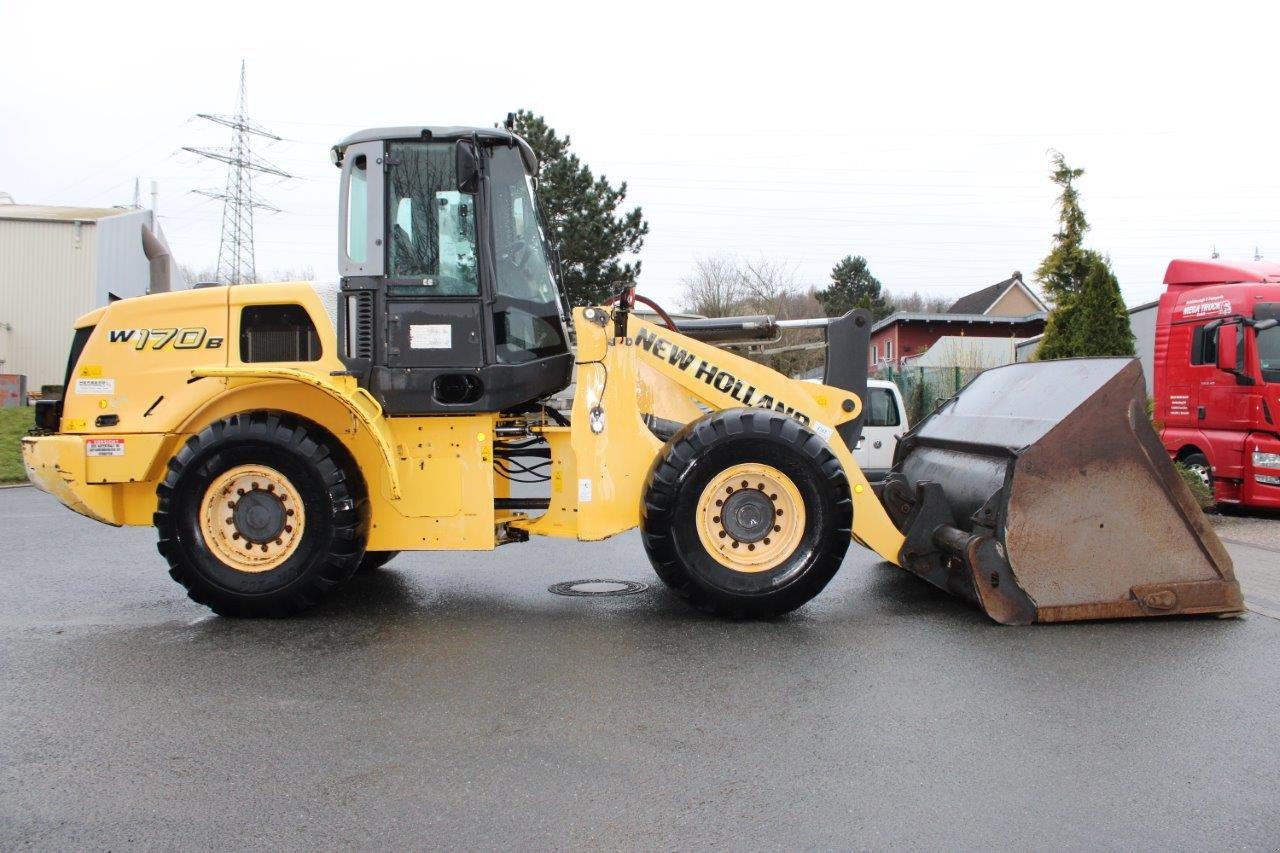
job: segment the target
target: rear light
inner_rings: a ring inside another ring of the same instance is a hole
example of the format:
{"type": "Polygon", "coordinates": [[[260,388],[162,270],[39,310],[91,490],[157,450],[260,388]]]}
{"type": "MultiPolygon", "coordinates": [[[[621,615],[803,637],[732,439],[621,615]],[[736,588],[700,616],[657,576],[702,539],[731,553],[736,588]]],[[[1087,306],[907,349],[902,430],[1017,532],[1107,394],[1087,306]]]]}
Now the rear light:
{"type": "Polygon", "coordinates": [[[1265,475],[1259,474],[1254,476],[1258,483],[1271,486],[1280,486],[1280,476],[1265,475]]]}

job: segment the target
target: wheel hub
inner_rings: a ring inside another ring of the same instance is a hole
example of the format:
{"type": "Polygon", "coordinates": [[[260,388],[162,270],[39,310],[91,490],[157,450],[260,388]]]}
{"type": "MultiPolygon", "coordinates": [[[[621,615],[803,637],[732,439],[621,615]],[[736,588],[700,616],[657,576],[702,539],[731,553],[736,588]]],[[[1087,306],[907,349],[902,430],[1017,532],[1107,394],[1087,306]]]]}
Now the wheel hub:
{"type": "Polygon", "coordinates": [[[764,492],[756,488],[747,488],[732,492],[723,504],[720,523],[729,536],[741,543],[752,543],[762,541],[771,530],[776,511],[773,503],[764,492]]]}
{"type": "Polygon", "coordinates": [[[300,496],[286,477],[274,469],[261,465],[241,465],[218,475],[206,490],[202,506],[201,530],[208,548],[224,563],[235,570],[254,573],[272,570],[285,562],[297,549],[305,523],[305,513],[300,496]]]}
{"type": "Polygon", "coordinates": [[[724,470],[709,482],[699,497],[697,527],[700,541],[714,560],[731,569],[744,572],[763,572],[777,567],[790,557],[802,540],[805,523],[804,504],[798,490],[790,478],[777,469],[760,463],[743,463],[724,470]]]}
{"type": "Polygon", "coordinates": [[[235,528],[247,541],[257,544],[267,543],[279,538],[284,529],[287,516],[284,502],[272,491],[262,488],[254,488],[235,501],[235,508],[232,513],[233,524],[235,528]]]}

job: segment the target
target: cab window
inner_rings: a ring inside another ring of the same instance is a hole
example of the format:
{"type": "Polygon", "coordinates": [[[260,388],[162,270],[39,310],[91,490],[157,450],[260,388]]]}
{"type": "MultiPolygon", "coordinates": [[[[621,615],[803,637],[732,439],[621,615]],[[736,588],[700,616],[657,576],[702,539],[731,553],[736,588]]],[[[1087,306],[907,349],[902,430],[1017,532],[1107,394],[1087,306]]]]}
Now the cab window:
{"type": "Polygon", "coordinates": [[[407,142],[390,144],[387,200],[389,278],[413,279],[425,289],[422,295],[475,296],[479,293],[476,253],[476,219],[475,196],[457,190],[453,144],[448,143],[407,142]]]}
{"type": "Polygon", "coordinates": [[[353,262],[362,263],[367,260],[367,222],[368,218],[367,197],[367,160],[365,156],[359,156],[354,162],[348,187],[347,224],[347,237],[346,254],[353,262]]]}
{"type": "Polygon", "coordinates": [[[538,220],[532,184],[526,173],[518,151],[514,148],[493,147],[490,174],[494,253],[496,262],[494,324],[495,351],[499,362],[519,363],[565,351],[566,345],[562,332],[558,292],[549,262],[547,245],[538,220]]]}
{"type": "Polygon", "coordinates": [[[899,426],[901,421],[895,397],[891,389],[881,388],[869,388],[868,393],[867,416],[865,425],[875,427],[890,427],[899,426]]]}
{"type": "Polygon", "coordinates": [[[1191,365],[1217,365],[1217,344],[1218,340],[1216,332],[1206,333],[1205,328],[1203,325],[1196,327],[1193,332],[1191,351],[1191,365]]]}

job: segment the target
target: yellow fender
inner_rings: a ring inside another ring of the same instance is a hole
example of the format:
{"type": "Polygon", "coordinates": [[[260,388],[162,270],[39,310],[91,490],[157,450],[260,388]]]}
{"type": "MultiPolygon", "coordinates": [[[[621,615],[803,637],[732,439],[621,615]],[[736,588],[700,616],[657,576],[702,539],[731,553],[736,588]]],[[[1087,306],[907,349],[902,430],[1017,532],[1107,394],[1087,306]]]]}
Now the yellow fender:
{"type": "Polygon", "coordinates": [[[367,391],[359,387],[352,377],[335,377],[336,382],[306,371],[283,367],[228,367],[224,368],[201,368],[192,371],[192,378],[221,378],[230,380],[271,381],[288,380],[302,383],[326,394],[344,405],[368,431],[382,458],[391,498],[397,501],[401,496],[401,487],[395,459],[395,442],[379,404],[367,391]]]}

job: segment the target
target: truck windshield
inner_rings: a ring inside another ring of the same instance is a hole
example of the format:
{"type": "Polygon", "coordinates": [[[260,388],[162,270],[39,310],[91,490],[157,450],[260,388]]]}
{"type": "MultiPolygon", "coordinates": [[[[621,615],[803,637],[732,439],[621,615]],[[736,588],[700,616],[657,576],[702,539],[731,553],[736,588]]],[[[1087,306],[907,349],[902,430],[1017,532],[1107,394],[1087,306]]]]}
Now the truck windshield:
{"type": "Polygon", "coordinates": [[[496,295],[494,313],[495,350],[498,360],[507,363],[519,363],[565,351],[566,347],[561,321],[557,286],[549,262],[549,252],[539,219],[532,184],[525,170],[519,151],[512,147],[494,146],[491,150],[490,173],[490,205],[492,213],[496,295]]]}
{"type": "MultiPolygon", "coordinates": [[[[1280,325],[1257,332],[1257,346],[1263,381],[1269,383],[1280,383],[1280,325]]],[[[1261,303],[1255,306],[1254,316],[1256,320],[1280,319],[1280,303],[1261,303]]]]}

